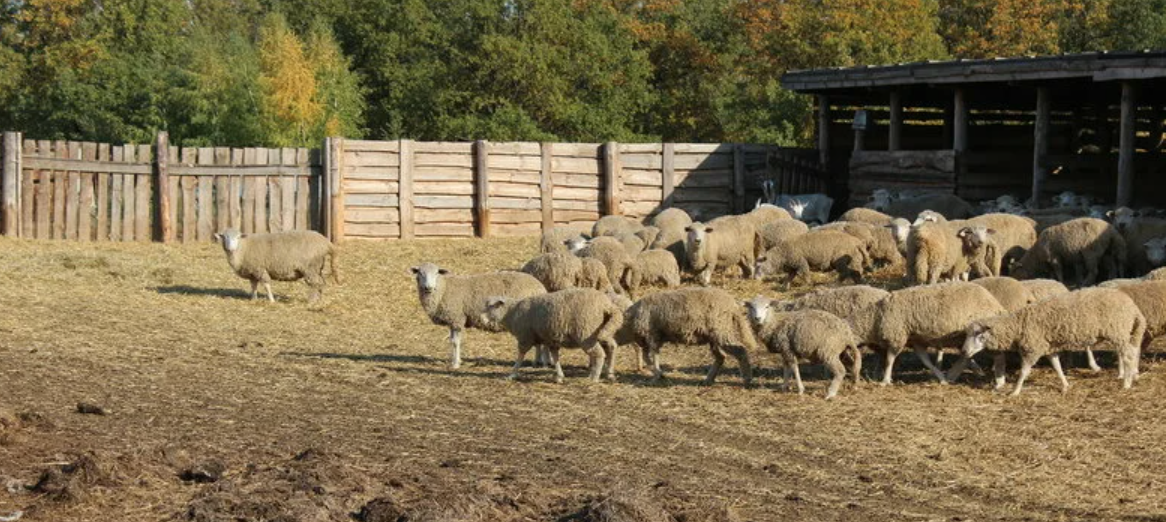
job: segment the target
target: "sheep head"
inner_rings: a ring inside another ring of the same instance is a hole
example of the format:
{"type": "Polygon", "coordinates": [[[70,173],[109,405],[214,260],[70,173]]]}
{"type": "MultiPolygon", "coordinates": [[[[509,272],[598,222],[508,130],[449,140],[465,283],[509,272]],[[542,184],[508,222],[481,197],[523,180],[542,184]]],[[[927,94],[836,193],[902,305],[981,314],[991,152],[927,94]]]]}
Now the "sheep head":
{"type": "Polygon", "coordinates": [[[1166,237],[1158,237],[1145,242],[1143,246],[1145,247],[1145,255],[1152,265],[1156,267],[1166,264],[1166,237]]]}
{"type": "Polygon", "coordinates": [[[449,274],[449,270],[439,267],[432,263],[425,263],[421,265],[412,267],[410,271],[415,277],[418,287],[419,294],[423,296],[429,295],[439,290],[443,282],[443,277],[449,274]]]}
{"type": "Polygon", "coordinates": [[[747,311],[747,314],[751,322],[755,325],[759,325],[763,324],[768,320],[773,304],[773,300],[759,295],[743,303],[747,311]]]}
{"type": "Polygon", "coordinates": [[[232,228],[228,228],[219,233],[213,234],[213,240],[220,243],[225,252],[229,254],[238,251],[240,240],[246,236],[242,234],[237,230],[232,228]]]}
{"type": "Polygon", "coordinates": [[[507,314],[512,308],[516,300],[502,296],[487,297],[485,309],[481,316],[482,321],[494,328],[499,327],[507,314]]]}
{"type": "Polygon", "coordinates": [[[919,213],[913,225],[917,226],[927,222],[940,223],[944,223],[948,221],[941,213],[931,210],[925,210],[919,213]]]}

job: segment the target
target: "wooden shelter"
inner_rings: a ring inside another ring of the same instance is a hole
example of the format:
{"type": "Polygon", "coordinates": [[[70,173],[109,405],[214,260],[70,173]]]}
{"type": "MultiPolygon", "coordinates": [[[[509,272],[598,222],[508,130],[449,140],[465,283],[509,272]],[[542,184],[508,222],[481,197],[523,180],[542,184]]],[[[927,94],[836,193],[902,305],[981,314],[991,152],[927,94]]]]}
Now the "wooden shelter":
{"type": "Polygon", "coordinates": [[[900,189],[917,188],[953,192],[973,202],[1006,194],[1047,197],[1064,190],[1090,194],[1119,205],[1166,205],[1166,163],[1162,158],[1163,113],[1166,101],[1166,50],[950,61],[792,71],[781,77],[784,88],[816,96],[819,158],[832,174],[831,190],[837,196],[849,195],[852,204],[861,203],[876,188],[900,189]]]}

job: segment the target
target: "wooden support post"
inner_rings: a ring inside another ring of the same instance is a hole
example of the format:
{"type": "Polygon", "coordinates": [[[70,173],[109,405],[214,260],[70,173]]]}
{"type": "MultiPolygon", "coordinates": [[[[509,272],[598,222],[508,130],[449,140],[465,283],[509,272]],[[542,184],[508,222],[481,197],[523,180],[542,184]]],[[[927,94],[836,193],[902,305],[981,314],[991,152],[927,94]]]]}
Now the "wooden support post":
{"type": "Polygon", "coordinates": [[[332,242],[337,243],[341,242],[345,236],[344,228],[345,220],[345,203],[344,199],[342,159],[343,155],[343,139],[338,137],[326,138],[325,155],[325,171],[326,181],[323,185],[327,188],[327,208],[326,218],[328,222],[328,228],[332,242]]]}
{"type": "Polygon", "coordinates": [[[855,129],[854,131],[854,135],[853,152],[859,152],[865,150],[865,130],[855,129]]]}
{"type": "Polygon", "coordinates": [[[1043,157],[1048,154],[1049,143],[1050,103],[1048,87],[1037,87],[1036,110],[1034,130],[1033,173],[1031,193],[1031,202],[1035,208],[1039,208],[1045,182],[1048,174],[1046,169],[1042,165],[1043,157]]]}
{"type": "Polygon", "coordinates": [[[399,209],[400,239],[413,239],[415,225],[413,211],[413,170],[414,160],[412,140],[402,139],[399,143],[399,151],[400,155],[398,201],[399,209]]]}
{"type": "Polygon", "coordinates": [[[1135,89],[1132,82],[1122,82],[1121,113],[1119,144],[1118,181],[1115,205],[1120,206],[1130,206],[1132,202],[1135,146],[1136,112],[1135,89]]]}
{"type": "Polygon", "coordinates": [[[898,151],[901,147],[902,121],[902,109],[901,92],[897,90],[890,92],[889,108],[890,112],[890,118],[888,138],[888,151],[898,151]]]}
{"type": "Polygon", "coordinates": [[[943,124],[941,149],[953,149],[953,144],[954,112],[952,103],[946,103],[943,108],[943,124]]]}
{"type": "Polygon", "coordinates": [[[733,206],[735,214],[741,214],[746,211],[745,190],[745,156],[743,146],[736,143],[733,147],[733,206]]]}
{"type": "Polygon", "coordinates": [[[3,165],[0,171],[0,192],[2,196],[0,203],[0,217],[3,236],[15,237],[19,235],[19,225],[18,221],[20,213],[19,205],[20,199],[18,191],[21,169],[21,136],[19,132],[4,131],[2,145],[3,165]]]}
{"type": "Polygon", "coordinates": [[[473,162],[473,173],[475,189],[474,207],[475,213],[474,219],[477,226],[477,235],[482,238],[491,237],[491,224],[489,200],[488,155],[488,143],[484,140],[477,140],[472,144],[473,162]]]}
{"type": "Polygon", "coordinates": [[[553,228],[555,224],[553,215],[554,187],[552,172],[553,144],[549,142],[544,142],[540,144],[541,161],[540,168],[540,185],[542,228],[543,231],[547,231],[553,228]]]}
{"type": "Polygon", "coordinates": [[[673,206],[672,198],[675,190],[675,143],[664,143],[662,150],[662,190],[661,207],[667,208],[673,206]]]}
{"type": "Polygon", "coordinates": [[[953,128],[952,149],[958,152],[963,152],[967,150],[968,144],[968,129],[967,120],[968,116],[965,92],[963,88],[956,88],[954,93],[953,106],[953,128]]]}
{"type": "Polygon", "coordinates": [[[175,238],[174,230],[170,208],[172,203],[170,199],[169,156],[168,133],[160,130],[156,135],[155,145],[154,149],[156,182],[154,187],[156,200],[155,220],[159,225],[156,235],[157,239],[165,243],[172,242],[175,238]]]}
{"type": "Polygon", "coordinates": [[[621,168],[619,163],[618,142],[607,142],[603,148],[603,183],[604,215],[620,215],[619,185],[621,174],[621,168]]]}
{"type": "Polygon", "coordinates": [[[817,95],[818,105],[817,139],[819,156],[819,161],[823,169],[829,171],[830,153],[830,109],[829,98],[825,95],[817,95]]]}

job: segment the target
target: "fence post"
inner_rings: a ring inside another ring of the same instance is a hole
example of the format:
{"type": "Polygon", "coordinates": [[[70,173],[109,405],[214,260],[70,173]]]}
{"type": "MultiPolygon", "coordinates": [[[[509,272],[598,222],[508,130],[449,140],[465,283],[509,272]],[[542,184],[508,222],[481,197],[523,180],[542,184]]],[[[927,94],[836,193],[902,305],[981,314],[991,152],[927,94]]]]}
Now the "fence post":
{"type": "Polygon", "coordinates": [[[344,200],[342,163],[343,151],[343,139],[338,137],[331,137],[326,139],[324,152],[325,174],[326,179],[323,184],[326,188],[327,211],[325,215],[330,238],[334,243],[340,243],[344,238],[344,200]]]}
{"type": "Polygon", "coordinates": [[[554,187],[552,174],[553,144],[549,142],[544,142],[540,144],[541,161],[540,168],[540,188],[542,220],[542,231],[548,231],[554,227],[553,209],[554,195],[553,197],[554,187]]]}
{"type": "Polygon", "coordinates": [[[482,238],[491,237],[489,197],[488,162],[488,143],[484,140],[477,140],[472,144],[473,164],[473,174],[475,189],[475,195],[474,208],[475,212],[474,219],[477,225],[477,235],[482,238]]]}
{"type": "Polygon", "coordinates": [[[0,192],[2,192],[2,217],[2,232],[4,236],[14,237],[19,235],[18,217],[20,213],[19,205],[20,199],[18,194],[19,180],[21,169],[21,137],[19,132],[4,131],[2,144],[3,166],[0,170],[0,192]]]}
{"type": "Polygon", "coordinates": [[[662,188],[661,207],[668,207],[673,206],[672,198],[675,190],[675,143],[664,143],[662,150],[662,188]]]}
{"type": "Polygon", "coordinates": [[[603,152],[604,210],[604,215],[620,215],[619,186],[621,175],[621,168],[619,162],[618,143],[613,141],[605,143],[603,152]]]}
{"type": "Polygon", "coordinates": [[[169,166],[168,131],[157,131],[154,149],[154,157],[156,180],[155,186],[156,210],[156,221],[159,225],[156,235],[157,239],[164,243],[168,243],[174,241],[174,230],[170,210],[171,204],[169,186],[169,166]]]}
{"type": "Polygon", "coordinates": [[[745,212],[745,158],[743,146],[740,144],[733,144],[733,205],[735,213],[740,214],[745,212]]]}
{"type": "Polygon", "coordinates": [[[399,169],[399,183],[398,202],[401,239],[414,239],[413,190],[413,167],[414,161],[412,140],[402,139],[399,143],[400,164],[399,169]]]}

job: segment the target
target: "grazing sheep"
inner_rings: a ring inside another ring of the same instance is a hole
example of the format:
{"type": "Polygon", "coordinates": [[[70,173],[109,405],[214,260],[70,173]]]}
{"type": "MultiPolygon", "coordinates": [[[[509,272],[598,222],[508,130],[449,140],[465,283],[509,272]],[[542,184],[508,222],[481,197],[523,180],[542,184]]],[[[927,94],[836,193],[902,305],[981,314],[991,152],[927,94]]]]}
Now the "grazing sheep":
{"type": "Polygon", "coordinates": [[[410,268],[416,279],[421,306],[433,323],[448,327],[450,332],[451,357],[450,365],[453,370],[459,368],[463,332],[467,328],[476,328],[492,331],[491,326],[482,320],[488,298],[498,296],[519,299],[546,293],[545,287],[534,277],[526,273],[506,271],[466,276],[452,276],[449,271],[430,262],[410,268]]]}
{"type": "Polygon", "coordinates": [[[1069,385],[1061,367],[1059,353],[1066,350],[1088,348],[1101,344],[1109,344],[1116,350],[1119,362],[1119,376],[1124,380],[1123,388],[1129,389],[1138,373],[1140,347],[1146,330],[1146,319],[1129,296],[1116,289],[1090,288],[1043,300],[1006,315],[979,319],[967,326],[960,361],[951,368],[951,381],[957,379],[972,356],[987,349],[994,357],[995,389],[999,390],[1005,383],[1005,365],[1004,352],[1011,350],[1021,354],[1022,367],[1012,396],[1018,395],[1034,364],[1042,357],[1047,357],[1060,379],[1062,392],[1067,391],[1069,385]]]}
{"type": "Polygon", "coordinates": [[[578,274],[575,286],[581,288],[589,288],[605,292],[615,291],[609,279],[607,267],[599,259],[587,257],[581,258],[581,268],[578,274]]]}
{"type": "Polygon", "coordinates": [[[1061,282],[1049,279],[1030,279],[1020,281],[1030,292],[1033,296],[1035,302],[1051,297],[1069,292],[1069,289],[1061,282]]]}
{"type": "Polygon", "coordinates": [[[872,209],[863,207],[855,207],[843,213],[836,221],[843,222],[857,222],[866,223],[878,226],[888,226],[894,217],[872,209]]]}
{"type": "Polygon", "coordinates": [[[772,353],[779,354],[783,362],[783,388],[788,391],[792,371],[799,396],[804,393],[798,362],[800,358],[824,365],[830,370],[832,378],[825,399],[834,398],[845,377],[846,371],[841,359],[842,352],[847,352],[851,357],[854,382],[858,384],[861,373],[861,355],[858,349],[858,340],[844,320],[826,312],[814,310],[788,312],[776,310],[771,299],[759,296],[746,303],[750,320],[758,340],[772,353]]]}
{"type": "Polygon", "coordinates": [[[567,252],[566,241],[572,238],[581,236],[578,231],[564,226],[556,226],[543,232],[540,241],[540,253],[544,253],[567,252]]]}
{"type": "Polygon", "coordinates": [[[242,234],[237,230],[229,228],[214,236],[214,241],[220,242],[232,270],[240,277],[251,282],[251,298],[256,300],[258,284],[263,284],[270,302],[275,301],[270,285],[271,281],[294,281],[303,279],[311,290],[309,302],[314,303],[319,299],[325,284],[324,270],[327,259],[331,260],[331,274],[334,283],[339,284],[338,249],[322,235],[313,231],[293,231],[278,233],[242,234]]]}
{"type": "Polygon", "coordinates": [[[661,345],[668,342],[687,345],[709,344],[713,362],[705,380],[706,385],[713,383],[720,371],[727,352],[738,360],[743,380],[748,385],[753,379],[748,353],[756,349],[754,335],[739,303],[731,294],[717,288],[685,288],[654,293],[639,300],[627,312],[625,321],[634,340],[643,350],[644,362],[651,367],[656,381],[664,378],[659,356],[661,345]]]}
{"type": "Polygon", "coordinates": [[[1123,207],[1115,211],[1113,225],[1121,234],[1127,245],[1127,260],[1129,273],[1140,275],[1146,273],[1162,264],[1163,257],[1160,238],[1166,235],[1166,219],[1134,216],[1127,208],[1123,207]],[[1151,247],[1156,249],[1155,255],[1157,261],[1149,257],[1151,247]]]}
{"type": "Polygon", "coordinates": [[[633,257],[646,249],[647,245],[641,236],[639,232],[635,233],[620,233],[612,236],[622,245],[629,256],[633,257]]]}
{"type": "Polygon", "coordinates": [[[861,283],[864,270],[869,265],[866,250],[860,240],[844,232],[833,230],[826,230],[797,236],[767,251],[756,259],[757,266],[755,272],[759,278],[769,275],[788,274],[787,285],[791,284],[796,280],[808,284],[811,270],[820,271],[837,271],[839,280],[851,279],[857,283],[861,283]]]}
{"type": "Polygon", "coordinates": [[[633,218],[619,215],[602,216],[593,226],[592,231],[592,237],[597,238],[603,236],[616,236],[623,233],[633,234],[640,230],[644,225],[633,218]]]}
{"type": "Polygon", "coordinates": [[[898,246],[892,232],[888,227],[859,222],[848,222],[840,221],[833,223],[816,227],[814,231],[835,230],[846,233],[860,240],[866,250],[868,259],[873,263],[885,265],[895,265],[903,261],[903,257],[899,251],[898,246]]]}
{"type": "Polygon", "coordinates": [[[755,231],[752,224],[742,220],[721,218],[707,224],[696,222],[686,227],[687,236],[685,244],[686,258],[686,266],[696,273],[698,279],[703,286],[709,286],[714,270],[740,266],[744,278],[753,277],[755,250],[754,252],[755,231]]]}
{"type": "Polygon", "coordinates": [[[894,217],[899,217],[907,219],[915,219],[919,213],[929,209],[937,212],[951,219],[962,219],[972,216],[975,208],[969,203],[953,194],[931,193],[903,199],[884,201],[877,200],[867,204],[866,208],[873,209],[894,217]]]}
{"type": "Polygon", "coordinates": [[[973,321],[1002,314],[1005,310],[991,293],[980,285],[962,282],[913,287],[895,291],[885,298],[872,305],[853,314],[851,321],[854,331],[862,340],[863,344],[884,352],[885,362],[881,384],[890,385],[895,358],[908,348],[912,348],[925,367],[932,372],[941,383],[946,383],[946,377],[932,362],[926,351],[927,347],[944,348],[957,348],[961,346],[967,326],[973,321]]]}
{"type": "Polygon", "coordinates": [[[1007,312],[1013,312],[1036,301],[1030,289],[1014,278],[1003,276],[975,279],[972,283],[984,287],[994,296],[1007,312]]]}
{"type": "Polygon", "coordinates": [[[1049,228],[1041,232],[1036,243],[1020,260],[1014,263],[1010,271],[1013,277],[1024,279],[1050,272],[1057,281],[1065,281],[1064,268],[1071,268],[1082,286],[1092,285],[1097,279],[1099,267],[1104,266],[1111,277],[1121,277],[1121,270],[1125,264],[1126,246],[1121,234],[1107,222],[1092,218],[1078,218],[1049,228]]]}
{"type": "Polygon", "coordinates": [[[631,295],[635,295],[642,284],[651,284],[662,285],[667,288],[674,288],[680,285],[680,273],[679,266],[674,257],[671,253],[663,250],[648,250],[637,255],[632,261],[625,272],[623,283],[625,288],[631,295]]]}
{"type": "Polygon", "coordinates": [[[888,291],[866,285],[852,285],[834,288],[820,288],[801,296],[794,300],[781,302],[780,308],[789,311],[794,311],[812,309],[830,313],[845,320],[850,321],[856,313],[890,295],[888,291]]]}
{"type": "Polygon", "coordinates": [[[602,236],[590,240],[574,239],[568,241],[567,246],[573,254],[582,258],[592,258],[601,261],[607,269],[608,280],[617,293],[623,291],[620,286],[624,273],[632,258],[622,243],[614,237],[602,236]]]}
{"type": "Polygon", "coordinates": [[[1146,321],[1146,329],[1144,337],[1139,345],[1141,350],[1147,349],[1153,339],[1166,334],[1166,281],[1140,281],[1136,283],[1118,287],[1117,289],[1131,298],[1142,314],[1146,321]]]}
{"type": "Polygon", "coordinates": [[[579,278],[579,274],[582,269],[582,260],[569,252],[558,252],[539,255],[529,261],[521,268],[521,272],[529,274],[536,278],[549,292],[555,292],[576,286],[579,278]]]}
{"type": "Polygon", "coordinates": [[[756,229],[755,248],[758,255],[792,238],[809,232],[810,228],[803,222],[791,219],[767,223],[756,229]]]}
{"type": "Polygon", "coordinates": [[[649,243],[649,249],[658,249],[667,250],[675,256],[679,264],[683,267],[685,262],[685,240],[687,235],[686,228],[694,221],[684,210],[677,208],[668,208],[653,217],[651,224],[660,230],[653,242],[649,243]]]}
{"type": "Polygon", "coordinates": [[[590,358],[590,379],[598,383],[602,374],[614,381],[613,365],[616,346],[615,333],[623,326],[624,312],[602,292],[590,289],[569,289],[563,291],[517,299],[499,296],[488,298],[482,320],[496,330],[504,329],[517,339],[516,360],[509,378],[516,378],[527,353],[532,347],[543,346],[548,350],[554,367],[556,384],[564,380],[560,362],[560,348],[582,348],[590,358]]]}
{"type": "Polygon", "coordinates": [[[660,228],[653,226],[645,226],[634,234],[640,238],[645,246],[645,249],[649,248],[658,236],[660,232],[660,228]]]}

